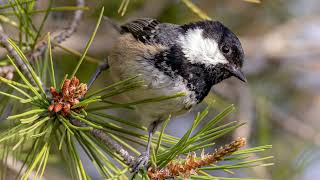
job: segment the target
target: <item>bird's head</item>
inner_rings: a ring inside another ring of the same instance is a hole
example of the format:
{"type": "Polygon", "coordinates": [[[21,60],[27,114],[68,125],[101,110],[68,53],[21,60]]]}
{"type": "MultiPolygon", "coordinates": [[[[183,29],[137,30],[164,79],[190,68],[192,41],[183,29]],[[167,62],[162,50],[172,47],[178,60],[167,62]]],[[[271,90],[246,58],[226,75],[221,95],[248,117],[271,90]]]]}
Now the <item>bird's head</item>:
{"type": "Polygon", "coordinates": [[[241,69],[243,64],[244,58],[244,53],[240,42],[236,35],[232,32],[226,27],[218,21],[201,21],[199,22],[192,23],[181,26],[183,31],[182,35],[180,35],[178,40],[185,57],[189,61],[193,64],[197,64],[205,67],[205,69],[210,76],[209,77],[212,84],[216,84],[223,80],[233,76],[246,83],[246,79],[241,69]]]}

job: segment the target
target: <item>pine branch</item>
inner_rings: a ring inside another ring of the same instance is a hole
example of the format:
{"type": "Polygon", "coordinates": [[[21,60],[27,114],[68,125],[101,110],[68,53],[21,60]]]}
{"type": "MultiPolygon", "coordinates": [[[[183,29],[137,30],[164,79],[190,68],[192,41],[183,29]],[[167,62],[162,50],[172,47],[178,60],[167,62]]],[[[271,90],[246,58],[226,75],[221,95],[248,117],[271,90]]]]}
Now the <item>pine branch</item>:
{"type": "Polygon", "coordinates": [[[198,169],[200,168],[217,162],[223,160],[223,158],[235,152],[246,144],[246,140],[243,138],[239,138],[234,141],[218,149],[216,149],[214,153],[205,155],[204,152],[199,159],[194,152],[189,154],[185,159],[177,159],[173,160],[167,164],[164,168],[158,169],[149,168],[148,173],[149,178],[152,180],[161,180],[170,178],[174,178],[180,176],[187,178],[191,175],[197,174],[198,169]]]}
{"type": "MultiPolygon", "coordinates": [[[[87,85],[80,82],[78,78],[74,77],[71,79],[65,79],[61,89],[61,92],[57,92],[55,88],[53,87],[50,88],[50,92],[52,96],[52,100],[50,105],[48,108],[49,112],[57,113],[61,113],[62,116],[66,117],[71,115],[73,111],[79,112],[86,107],[81,105],[80,99],[87,93],[87,85]]],[[[90,133],[91,134],[98,139],[108,147],[121,156],[126,164],[126,165],[130,166],[134,164],[135,158],[129,154],[129,152],[124,149],[120,144],[115,141],[102,130],[96,129],[91,128],[90,133]]],[[[71,117],[69,120],[74,126],[81,127],[89,127],[87,124],[76,119],[71,117]]]]}
{"type": "MultiPolygon", "coordinates": [[[[125,150],[123,146],[122,146],[105,133],[103,130],[95,129],[93,129],[89,131],[92,135],[102,142],[111,149],[122,157],[126,165],[131,166],[134,164],[135,160],[135,158],[126,150],[125,150]]],[[[71,119],[70,122],[74,125],[80,127],[86,127],[88,126],[84,123],[80,121],[73,119],[71,119]]]]}
{"type": "MultiPolygon", "coordinates": [[[[23,61],[22,59],[14,49],[10,43],[8,42],[9,38],[7,34],[2,31],[0,31],[0,42],[2,45],[15,60],[18,65],[22,70],[31,80],[33,79],[29,69],[28,69],[26,65],[23,61]]],[[[1,71],[5,71],[6,69],[10,69],[12,74],[12,72],[16,69],[11,65],[6,66],[0,68],[3,70],[1,71]]],[[[6,75],[7,77],[12,79],[13,77],[12,75],[8,76],[6,75]]],[[[35,84],[34,80],[33,83],[34,84],[35,84]]]]}
{"type": "MultiPolygon", "coordinates": [[[[79,9],[74,12],[74,14],[72,22],[71,22],[69,27],[64,30],[61,31],[56,33],[52,33],[51,39],[52,43],[52,48],[54,48],[55,44],[59,44],[61,43],[73,35],[76,31],[82,19],[83,11],[84,10],[80,8],[84,6],[85,6],[85,0],[77,0],[77,6],[79,9]]],[[[37,44],[35,50],[28,55],[33,59],[42,55],[43,55],[47,48],[48,41],[47,43],[46,39],[45,41],[42,41],[37,44]]]]}
{"type": "MultiPolygon", "coordinates": [[[[85,6],[85,0],[77,0],[77,7],[79,7],[74,13],[73,19],[69,27],[64,30],[61,31],[56,33],[52,33],[51,38],[52,48],[54,48],[55,44],[59,44],[61,43],[73,35],[76,31],[82,19],[83,9],[80,8],[81,7],[85,6]]],[[[10,55],[15,59],[16,59],[18,65],[29,78],[32,79],[31,75],[26,66],[23,62],[21,58],[19,56],[13,49],[7,41],[8,37],[5,33],[0,31],[0,40],[1,44],[5,47],[10,55]]],[[[29,57],[29,61],[31,61],[37,57],[43,55],[46,50],[48,46],[48,42],[46,38],[44,41],[41,41],[37,43],[35,50],[27,54],[26,56],[29,57]]],[[[1,77],[4,77],[10,80],[13,78],[13,72],[16,70],[10,65],[6,65],[8,66],[4,66],[0,67],[0,74],[1,77]],[[8,74],[1,73],[1,71],[6,73],[8,69],[12,71],[8,74]]]]}

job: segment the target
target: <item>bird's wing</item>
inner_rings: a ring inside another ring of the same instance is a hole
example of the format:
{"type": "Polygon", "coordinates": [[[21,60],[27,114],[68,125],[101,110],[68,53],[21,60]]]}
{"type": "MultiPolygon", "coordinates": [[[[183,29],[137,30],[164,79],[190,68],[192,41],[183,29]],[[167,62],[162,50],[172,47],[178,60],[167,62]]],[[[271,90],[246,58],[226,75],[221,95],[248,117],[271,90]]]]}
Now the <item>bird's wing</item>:
{"type": "Polygon", "coordinates": [[[130,33],[138,40],[145,43],[149,43],[153,42],[153,39],[157,33],[159,26],[160,22],[155,19],[149,18],[140,18],[133,21],[127,23],[121,26],[122,32],[123,33],[130,33]]]}

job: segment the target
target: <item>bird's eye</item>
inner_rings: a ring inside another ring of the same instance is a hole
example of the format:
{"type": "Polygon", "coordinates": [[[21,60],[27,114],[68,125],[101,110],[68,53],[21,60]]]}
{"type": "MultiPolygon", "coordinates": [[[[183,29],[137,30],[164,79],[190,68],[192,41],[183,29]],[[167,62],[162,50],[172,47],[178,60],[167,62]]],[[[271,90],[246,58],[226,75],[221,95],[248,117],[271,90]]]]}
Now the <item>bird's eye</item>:
{"type": "Polygon", "coordinates": [[[224,46],[223,45],[221,49],[224,54],[229,54],[231,51],[229,47],[225,45],[224,46]]]}

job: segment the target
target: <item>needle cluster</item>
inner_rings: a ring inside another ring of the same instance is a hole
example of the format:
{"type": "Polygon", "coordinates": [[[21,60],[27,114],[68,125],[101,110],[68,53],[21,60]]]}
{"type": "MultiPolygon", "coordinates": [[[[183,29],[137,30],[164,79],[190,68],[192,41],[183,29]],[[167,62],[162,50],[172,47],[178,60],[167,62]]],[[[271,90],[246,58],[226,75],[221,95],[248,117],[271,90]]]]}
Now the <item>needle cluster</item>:
{"type": "Polygon", "coordinates": [[[204,167],[217,162],[221,160],[226,156],[230,155],[246,144],[246,140],[243,138],[239,138],[229,144],[226,145],[215,150],[215,152],[211,154],[206,154],[202,153],[200,157],[198,158],[195,152],[191,153],[188,154],[185,159],[180,159],[172,160],[172,161],[168,163],[168,165],[161,169],[155,170],[151,168],[148,171],[148,175],[151,180],[161,180],[179,176],[185,177],[183,178],[187,179],[190,175],[194,175],[197,174],[198,169],[202,167],[204,167]]]}

